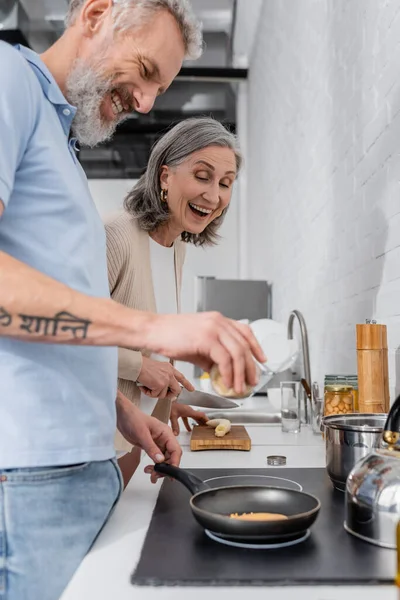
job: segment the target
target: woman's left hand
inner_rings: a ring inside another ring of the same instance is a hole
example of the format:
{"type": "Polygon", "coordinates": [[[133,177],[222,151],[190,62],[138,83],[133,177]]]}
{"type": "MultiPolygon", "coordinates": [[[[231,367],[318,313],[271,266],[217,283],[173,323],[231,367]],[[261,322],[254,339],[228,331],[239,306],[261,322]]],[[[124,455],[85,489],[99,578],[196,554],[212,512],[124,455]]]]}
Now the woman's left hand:
{"type": "Polygon", "coordinates": [[[195,420],[199,425],[205,425],[209,419],[205,413],[198,411],[187,405],[181,404],[175,401],[176,402],[172,402],[171,409],[170,419],[173,432],[176,437],[180,432],[179,419],[181,417],[186,429],[190,432],[191,428],[188,419],[191,418],[195,420]]]}

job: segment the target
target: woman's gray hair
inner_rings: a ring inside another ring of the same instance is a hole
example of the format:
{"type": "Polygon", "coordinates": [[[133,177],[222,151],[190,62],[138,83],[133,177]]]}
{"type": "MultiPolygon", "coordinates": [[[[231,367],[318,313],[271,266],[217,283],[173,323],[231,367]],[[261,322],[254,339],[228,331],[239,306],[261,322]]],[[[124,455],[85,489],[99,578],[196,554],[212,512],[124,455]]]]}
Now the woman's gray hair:
{"type": "MultiPolygon", "coordinates": [[[[113,10],[114,26],[115,30],[122,31],[142,26],[155,14],[161,10],[168,11],[175,19],[181,32],[185,50],[186,58],[194,60],[198,58],[202,54],[203,44],[201,24],[195,15],[188,0],[113,0],[113,10]]],[[[79,12],[83,7],[87,0],[70,0],[69,7],[65,19],[65,23],[67,27],[73,25],[79,12]]]]}
{"type": "MultiPolygon", "coordinates": [[[[239,172],[242,160],[236,137],[219,122],[211,118],[189,118],[176,125],[157,141],[151,152],[146,170],[136,185],[129,193],[125,199],[124,204],[125,209],[137,219],[141,228],[148,231],[153,231],[170,219],[169,205],[161,200],[161,185],[160,178],[162,166],[174,167],[179,165],[195,152],[211,146],[231,148],[235,155],[237,172],[239,172]]],[[[226,213],[227,207],[219,218],[214,219],[199,235],[183,231],[181,238],[184,242],[192,243],[197,246],[215,244],[219,237],[217,232],[226,213]]]]}

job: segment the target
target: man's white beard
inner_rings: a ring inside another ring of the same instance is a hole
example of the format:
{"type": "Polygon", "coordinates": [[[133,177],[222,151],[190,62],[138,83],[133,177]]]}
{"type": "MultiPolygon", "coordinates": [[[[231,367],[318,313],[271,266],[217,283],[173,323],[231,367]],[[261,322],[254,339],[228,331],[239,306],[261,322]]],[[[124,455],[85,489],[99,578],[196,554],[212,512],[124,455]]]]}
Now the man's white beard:
{"type": "Polygon", "coordinates": [[[100,74],[100,69],[96,69],[94,65],[89,64],[82,59],[78,59],[75,63],[71,71],[67,80],[67,99],[72,105],[76,107],[77,111],[72,124],[72,133],[82,145],[93,147],[110,139],[113,135],[118,124],[126,118],[126,115],[120,118],[116,117],[114,121],[107,121],[101,117],[100,108],[105,98],[113,89],[112,78],[106,78],[100,74]]]}

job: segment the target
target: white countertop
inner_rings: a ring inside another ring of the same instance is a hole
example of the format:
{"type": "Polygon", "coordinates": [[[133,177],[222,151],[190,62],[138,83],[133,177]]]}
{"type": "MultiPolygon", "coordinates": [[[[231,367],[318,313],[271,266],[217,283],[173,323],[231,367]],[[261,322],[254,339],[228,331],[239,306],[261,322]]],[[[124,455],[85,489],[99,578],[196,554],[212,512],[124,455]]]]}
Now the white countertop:
{"type": "MultiPolygon", "coordinates": [[[[138,560],[158,494],[160,483],[152,485],[143,471],[144,466],[151,463],[145,458],[128,486],[114,512],[93,548],[83,562],[60,600],[109,600],[114,597],[120,600],[131,600],[136,597],[142,600],[179,600],[190,596],[192,600],[201,600],[204,596],[204,588],[154,587],[135,588],[130,583],[130,577],[138,560]]],[[[257,426],[246,426],[252,441],[252,450],[247,452],[223,451],[189,452],[189,434],[185,432],[179,437],[184,450],[181,466],[188,468],[267,468],[266,457],[271,454],[284,454],[287,458],[287,468],[325,467],[324,445],[321,438],[304,426],[300,434],[283,434],[279,425],[257,426]]],[[[215,592],[215,597],[242,600],[247,591],[253,600],[265,600],[267,589],[269,598],[276,600],[291,598],[298,600],[341,600],[345,598],[368,600],[399,600],[396,586],[354,586],[344,587],[325,586],[301,587],[264,588],[219,588],[215,592]]],[[[393,564],[395,569],[396,552],[393,552],[393,564]]]]}

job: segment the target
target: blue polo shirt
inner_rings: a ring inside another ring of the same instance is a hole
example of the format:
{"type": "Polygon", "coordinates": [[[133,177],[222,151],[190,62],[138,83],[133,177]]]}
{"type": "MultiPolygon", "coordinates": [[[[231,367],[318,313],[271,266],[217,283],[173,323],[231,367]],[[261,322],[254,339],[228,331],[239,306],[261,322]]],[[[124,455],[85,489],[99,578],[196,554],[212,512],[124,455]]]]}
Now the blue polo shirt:
{"type": "MultiPolygon", "coordinates": [[[[74,142],[68,139],[75,108],[67,102],[53,77],[38,55],[23,47],[16,47],[0,42],[0,197],[6,208],[0,220],[0,250],[80,292],[96,297],[109,297],[104,227],[92,200],[85,175],[75,155],[74,142]]],[[[117,349],[22,342],[0,336],[0,469],[74,464],[82,462],[104,460],[114,456],[115,406],[117,375],[117,349]]]]}

